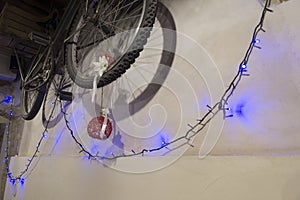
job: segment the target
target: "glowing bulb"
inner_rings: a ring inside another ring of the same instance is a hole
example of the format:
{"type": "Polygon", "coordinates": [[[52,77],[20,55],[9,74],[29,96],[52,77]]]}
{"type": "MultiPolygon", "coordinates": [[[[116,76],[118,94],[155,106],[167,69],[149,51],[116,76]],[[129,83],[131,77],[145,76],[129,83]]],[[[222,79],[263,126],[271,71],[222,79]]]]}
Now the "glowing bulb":
{"type": "Polygon", "coordinates": [[[11,103],[12,101],[12,96],[6,96],[3,98],[5,98],[4,102],[7,104],[11,103]]]}
{"type": "Polygon", "coordinates": [[[240,67],[244,70],[247,69],[248,66],[245,64],[244,64],[240,67]]]}
{"type": "Polygon", "coordinates": [[[258,44],[262,41],[259,39],[255,39],[254,42],[256,44],[258,44]]]}
{"type": "Polygon", "coordinates": [[[24,177],[23,179],[22,177],[20,180],[21,185],[24,185],[25,181],[24,177]]]}

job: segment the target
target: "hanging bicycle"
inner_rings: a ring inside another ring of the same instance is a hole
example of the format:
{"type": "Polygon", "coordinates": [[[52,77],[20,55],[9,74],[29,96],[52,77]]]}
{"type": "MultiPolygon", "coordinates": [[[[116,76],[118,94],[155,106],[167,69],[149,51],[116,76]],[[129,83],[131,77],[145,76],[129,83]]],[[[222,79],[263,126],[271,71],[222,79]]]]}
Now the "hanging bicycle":
{"type": "Polygon", "coordinates": [[[97,87],[101,87],[112,82],[122,75],[126,71],[139,55],[148,38],[155,19],[157,4],[157,0],[98,0],[89,1],[75,0],[69,2],[60,22],[54,31],[46,33],[42,33],[32,32],[29,39],[41,45],[39,51],[32,59],[26,70],[21,65],[20,59],[17,58],[22,81],[21,104],[21,112],[24,119],[29,120],[34,118],[39,111],[45,95],[55,74],[65,66],[72,80],[81,87],[92,88],[94,81],[94,72],[89,67],[92,63],[82,65],[83,61],[86,56],[95,56],[96,61],[103,53],[110,52],[114,52],[110,65],[97,80],[97,87]],[[100,43],[118,34],[122,34],[122,39],[118,42],[120,49],[106,47],[102,52],[98,52],[100,43]]]}

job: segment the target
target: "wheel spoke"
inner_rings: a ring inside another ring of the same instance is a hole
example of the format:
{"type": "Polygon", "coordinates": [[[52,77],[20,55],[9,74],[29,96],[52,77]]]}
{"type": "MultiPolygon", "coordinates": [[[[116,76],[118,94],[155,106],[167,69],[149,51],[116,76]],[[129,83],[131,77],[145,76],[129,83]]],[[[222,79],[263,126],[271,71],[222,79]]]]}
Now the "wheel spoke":
{"type": "Polygon", "coordinates": [[[126,20],[137,18],[141,16],[139,15],[134,15],[136,16],[131,16],[124,18],[112,21],[109,22],[114,23],[124,21],[128,21],[126,20]]]}
{"type": "MultiPolygon", "coordinates": [[[[135,0],[131,2],[132,3],[127,4],[124,6],[118,9],[120,10],[129,7],[127,6],[131,6],[135,3],[141,0],[135,0]]],[[[115,10],[115,11],[108,13],[106,13],[108,14],[104,16],[100,16],[100,17],[105,19],[109,16],[118,11],[119,10],[115,10]]],[[[105,11],[102,13],[105,13],[106,9],[105,11]]]]}
{"type": "Polygon", "coordinates": [[[120,30],[120,32],[124,32],[126,30],[121,28],[117,26],[116,26],[111,23],[110,23],[103,21],[101,22],[103,23],[110,26],[116,28],[113,30],[117,30],[116,29],[120,30]]]}

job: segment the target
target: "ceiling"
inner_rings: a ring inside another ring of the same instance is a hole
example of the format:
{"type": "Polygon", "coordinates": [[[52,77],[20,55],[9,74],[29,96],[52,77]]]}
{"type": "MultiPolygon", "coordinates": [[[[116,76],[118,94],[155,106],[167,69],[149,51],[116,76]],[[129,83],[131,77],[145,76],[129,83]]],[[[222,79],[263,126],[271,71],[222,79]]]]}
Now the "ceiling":
{"type": "Polygon", "coordinates": [[[66,0],[52,0],[48,1],[34,0],[8,0],[4,1],[0,1],[0,7],[1,11],[0,20],[0,54],[13,55],[13,49],[15,48],[20,55],[26,58],[30,57],[35,53],[38,48],[36,44],[32,43],[29,39],[28,34],[32,31],[44,32],[46,22],[52,18],[53,11],[58,10],[60,14],[68,1],[66,0]]]}

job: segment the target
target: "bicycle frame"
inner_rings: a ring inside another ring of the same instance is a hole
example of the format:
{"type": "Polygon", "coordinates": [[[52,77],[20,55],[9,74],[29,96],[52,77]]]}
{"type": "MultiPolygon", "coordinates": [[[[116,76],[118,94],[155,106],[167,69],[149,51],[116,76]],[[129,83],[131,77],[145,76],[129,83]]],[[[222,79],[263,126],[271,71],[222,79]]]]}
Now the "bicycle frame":
{"type": "MultiPolygon", "coordinates": [[[[22,87],[29,91],[38,89],[44,85],[48,82],[52,73],[47,73],[47,77],[41,77],[40,70],[44,70],[50,55],[52,58],[54,63],[50,65],[50,70],[54,70],[57,66],[57,62],[54,62],[54,58],[56,58],[62,53],[59,53],[65,49],[58,51],[54,51],[53,48],[61,48],[67,40],[64,40],[67,35],[69,28],[74,17],[76,13],[80,6],[80,0],[73,0],[68,3],[66,10],[63,15],[53,35],[53,37],[50,37],[48,47],[40,48],[37,55],[33,59],[29,66],[29,71],[25,74],[21,66],[21,63],[18,56],[16,50],[15,52],[20,73],[22,81],[22,87]],[[34,81],[41,78],[43,78],[43,82],[35,87],[31,87],[29,88],[25,87],[28,86],[34,81]],[[44,63],[40,66],[41,61],[44,63]]],[[[88,0],[86,0],[86,5],[88,5],[88,0]]]]}

